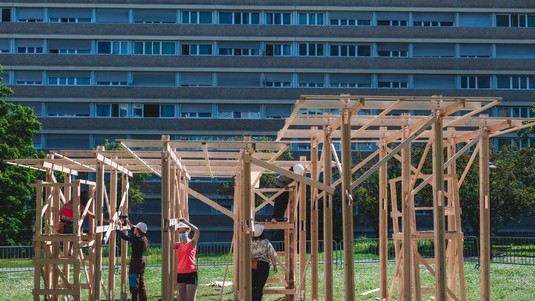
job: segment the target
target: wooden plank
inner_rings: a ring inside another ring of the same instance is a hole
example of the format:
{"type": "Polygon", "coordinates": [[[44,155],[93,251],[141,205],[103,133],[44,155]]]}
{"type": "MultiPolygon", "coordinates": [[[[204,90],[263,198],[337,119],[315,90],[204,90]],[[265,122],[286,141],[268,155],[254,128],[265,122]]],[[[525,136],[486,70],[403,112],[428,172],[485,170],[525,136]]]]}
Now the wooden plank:
{"type": "Polygon", "coordinates": [[[271,294],[290,295],[294,295],[295,293],[296,292],[292,289],[288,289],[280,287],[267,287],[265,288],[264,289],[264,294],[271,294]]]}
{"type": "Polygon", "coordinates": [[[434,115],[424,124],[417,130],[415,131],[409,136],[405,139],[403,139],[403,142],[397,145],[392,151],[373,166],[368,170],[354,182],[351,185],[351,190],[355,189],[357,186],[365,180],[372,174],[379,169],[382,164],[386,164],[386,162],[401,150],[409,144],[419,136],[421,132],[435,121],[436,117],[434,115]]]}
{"type": "Polygon", "coordinates": [[[194,190],[189,187],[187,187],[187,192],[194,197],[212,207],[218,210],[224,214],[228,216],[234,220],[236,217],[235,213],[220,205],[214,201],[211,200],[198,192],[194,190]]]}
{"type": "Polygon", "coordinates": [[[304,104],[305,100],[302,96],[300,99],[295,102],[294,108],[292,112],[289,117],[286,118],[285,123],[282,129],[278,132],[277,137],[275,141],[281,141],[281,138],[286,135],[285,134],[286,131],[292,123],[293,119],[299,112],[299,111],[304,104]]]}
{"type": "Polygon", "coordinates": [[[313,180],[304,176],[299,175],[290,171],[279,167],[273,164],[268,163],[246,154],[244,154],[243,157],[246,160],[251,160],[252,163],[267,169],[284,175],[297,181],[305,183],[309,185],[328,192],[332,194],[334,192],[334,188],[313,180]]]}
{"type": "Polygon", "coordinates": [[[77,289],[58,288],[56,289],[38,289],[34,288],[32,291],[34,295],[57,295],[55,296],[62,295],[66,295],[79,296],[81,292],[77,289]]]}
{"type": "Polygon", "coordinates": [[[355,289],[354,252],[353,247],[347,247],[353,245],[354,237],[353,208],[352,187],[351,183],[352,177],[351,168],[352,170],[352,150],[350,140],[351,131],[350,130],[351,126],[350,122],[348,109],[345,109],[342,115],[343,121],[341,126],[342,134],[342,150],[341,154],[342,172],[342,219],[343,231],[342,235],[344,244],[343,252],[344,268],[344,301],[351,301],[355,299],[355,289]]]}
{"type": "MultiPolygon", "coordinates": [[[[332,203],[332,194],[328,193],[323,197],[323,218],[324,256],[324,301],[334,301],[333,274],[333,226],[332,214],[333,210],[332,203]]],[[[330,145],[332,144],[330,135],[331,131],[331,128],[328,122],[325,122],[323,130],[324,139],[323,150],[323,166],[325,167],[323,171],[323,181],[326,186],[331,186],[332,182],[332,157],[330,145]]]]}
{"type": "Polygon", "coordinates": [[[490,263],[491,257],[490,234],[490,197],[489,152],[489,133],[484,129],[484,133],[480,140],[479,169],[479,186],[480,196],[479,200],[480,212],[480,296],[482,301],[487,301],[491,300],[490,289],[490,263]]]}

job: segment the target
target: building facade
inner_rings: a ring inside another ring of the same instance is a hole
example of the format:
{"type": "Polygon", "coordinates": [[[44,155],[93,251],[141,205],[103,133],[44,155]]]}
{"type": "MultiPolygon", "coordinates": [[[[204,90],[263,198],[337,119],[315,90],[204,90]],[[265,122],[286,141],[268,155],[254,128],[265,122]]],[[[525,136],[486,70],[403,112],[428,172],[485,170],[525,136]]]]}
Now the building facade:
{"type": "MultiPolygon", "coordinates": [[[[217,1],[135,0],[50,1],[21,0],[0,2],[0,63],[3,67],[3,83],[16,92],[7,100],[33,108],[44,128],[34,139],[35,146],[43,150],[90,149],[116,139],[160,139],[160,135],[167,134],[173,139],[196,140],[229,140],[246,135],[257,136],[274,136],[292,110],[292,105],[300,95],[349,93],[356,95],[430,95],[503,97],[503,104],[486,112],[489,116],[534,117],[531,108],[535,99],[535,5],[530,1],[513,0],[433,1],[424,0],[332,1],[257,1],[237,0],[217,1]]],[[[192,202],[191,213],[204,227],[204,241],[228,241],[232,230],[225,217],[199,202],[192,202]]],[[[147,201],[140,213],[156,216],[160,214],[157,179],[148,179],[147,201]]],[[[232,201],[218,193],[218,185],[226,179],[198,180],[209,197],[232,209],[232,201]]],[[[515,144],[522,147],[535,145],[535,139],[519,139],[512,134],[493,140],[496,146],[515,144]]],[[[355,144],[355,151],[371,151],[375,145],[355,144]]],[[[308,145],[294,144],[293,153],[307,152],[308,145]]]]}

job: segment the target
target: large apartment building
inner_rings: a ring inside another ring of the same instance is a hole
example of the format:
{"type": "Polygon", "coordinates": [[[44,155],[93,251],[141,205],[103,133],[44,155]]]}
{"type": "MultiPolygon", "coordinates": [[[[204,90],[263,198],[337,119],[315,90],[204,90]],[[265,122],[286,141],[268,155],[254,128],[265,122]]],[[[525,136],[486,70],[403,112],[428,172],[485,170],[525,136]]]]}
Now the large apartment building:
{"type": "MultiPolygon", "coordinates": [[[[170,135],[171,139],[202,140],[232,139],[237,136],[274,136],[292,110],[292,105],[300,95],[326,94],[487,96],[503,98],[503,104],[484,113],[494,116],[533,117],[531,108],[535,99],[535,4],[527,0],[415,1],[390,0],[294,1],[207,0],[193,1],[161,0],[97,0],[87,1],[65,0],[21,0],[0,2],[0,64],[4,67],[3,82],[15,91],[9,101],[32,107],[44,127],[33,141],[40,149],[92,149],[110,139],[159,139],[162,134],[170,135]]],[[[203,238],[207,241],[230,241],[231,227],[223,216],[204,204],[192,202],[191,215],[204,224],[203,238]]],[[[142,210],[146,217],[154,216],[154,223],[159,223],[159,194],[157,189],[147,189],[147,201],[142,210]]],[[[230,209],[232,202],[217,193],[218,182],[225,179],[213,179],[209,183],[198,181],[208,195],[230,209]]],[[[514,143],[523,146],[535,145],[535,139],[518,139],[512,134],[493,141],[497,146],[514,143]]],[[[355,144],[355,151],[370,151],[375,145],[355,144]]],[[[293,152],[307,151],[308,145],[294,144],[293,152]]]]}

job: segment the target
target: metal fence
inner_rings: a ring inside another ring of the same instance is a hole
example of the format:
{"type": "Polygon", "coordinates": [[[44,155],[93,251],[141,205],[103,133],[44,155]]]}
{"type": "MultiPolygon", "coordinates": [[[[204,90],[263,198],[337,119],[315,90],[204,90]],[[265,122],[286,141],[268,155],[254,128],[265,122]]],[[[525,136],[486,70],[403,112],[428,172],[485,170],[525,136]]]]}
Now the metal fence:
{"type": "MultiPolygon", "coordinates": [[[[491,237],[491,263],[535,265],[535,238],[519,237],[491,237]]],[[[32,267],[31,260],[34,256],[33,246],[0,246],[0,271],[21,269],[26,270],[32,267]]],[[[197,249],[197,265],[221,265],[232,264],[231,243],[199,243],[197,249]]],[[[370,263],[379,261],[379,239],[361,238],[353,240],[354,263],[370,263]]],[[[469,236],[464,239],[464,254],[465,261],[479,262],[479,241],[477,237],[469,236]]],[[[145,258],[147,265],[152,266],[160,266],[162,261],[160,245],[151,244],[145,258]]],[[[333,242],[333,262],[336,268],[342,268],[343,260],[343,242],[333,242]]],[[[418,252],[424,257],[432,257],[434,253],[434,246],[433,241],[418,241],[418,252]]],[[[395,248],[394,241],[390,240],[388,244],[388,258],[393,261],[395,257],[395,248]]],[[[324,263],[324,242],[320,240],[318,248],[319,263],[324,263]]],[[[283,251],[285,242],[280,241],[273,241],[272,244],[277,251],[283,251]]],[[[103,249],[103,265],[107,266],[109,250],[106,245],[103,249]]],[[[311,243],[307,240],[307,252],[310,252],[311,243]]],[[[120,255],[119,247],[115,254],[120,255]]]]}

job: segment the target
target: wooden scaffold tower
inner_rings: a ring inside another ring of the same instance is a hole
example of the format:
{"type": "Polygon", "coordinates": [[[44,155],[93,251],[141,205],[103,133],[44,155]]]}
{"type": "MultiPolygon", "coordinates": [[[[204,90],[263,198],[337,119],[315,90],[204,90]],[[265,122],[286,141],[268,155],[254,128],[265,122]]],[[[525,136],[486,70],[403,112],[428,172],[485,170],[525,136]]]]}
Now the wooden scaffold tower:
{"type": "MultiPolygon", "coordinates": [[[[278,251],[284,271],[268,281],[278,285],[265,288],[265,293],[282,295],[287,300],[333,300],[333,217],[333,192],[338,188],[341,194],[344,280],[344,301],[355,299],[355,272],[353,246],[355,228],[353,218],[355,202],[352,192],[372,174],[379,172],[379,223],[380,259],[379,300],[421,300],[425,299],[465,301],[464,260],[459,191],[469,170],[479,157],[481,230],[480,244],[481,300],[490,300],[489,163],[489,138],[528,127],[522,119],[490,118],[482,112],[500,103],[500,98],[456,97],[432,96],[428,97],[359,96],[344,94],[303,96],[296,103],[275,141],[253,141],[245,137],[243,141],[174,141],[165,135],[159,140],[117,140],[120,150],[70,151],[53,151],[44,159],[11,159],[10,164],[41,170],[46,173],[46,181],[37,182],[35,237],[35,270],[34,299],[39,300],[41,295],[52,301],[69,295],[79,301],[85,292],[90,300],[115,300],[115,220],[128,213],[128,177],[136,173],[150,173],[161,177],[162,300],[172,300],[176,294],[176,255],[169,247],[178,240],[178,218],[189,218],[188,199],[193,197],[226,215],[233,224],[233,266],[234,300],[251,301],[251,238],[255,223],[262,223],[266,229],[283,230],[285,246],[278,251]],[[291,190],[286,222],[273,223],[256,221],[256,212],[271,204],[282,189],[259,187],[260,177],[266,173],[278,173],[294,179],[297,185],[291,190]],[[56,232],[61,204],[73,199],[75,209],[80,207],[80,185],[88,185],[94,194],[88,207],[96,216],[89,224],[84,234],[82,225],[85,213],[74,218],[74,234],[60,234],[56,232]],[[234,205],[231,211],[188,186],[191,178],[234,178],[234,205]],[[279,159],[292,143],[310,143],[310,155],[290,161],[279,159]],[[418,229],[415,213],[427,211],[433,218],[433,229],[418,229]],[[423,207],[414,202],[415,196],[424,189],[432,190],[432,206],[423,207]],[[319,296],[318,251],[324,250],[324,296],[319,296]],[[396,264],[392,272],[388,266],[388,234],[391,230],[394,243],[396,264]],[[420,254],[417,247],[420,240],[434,243],[434,253],[431,257],[420,254]],[[431,273],[435,279],[433,287],[423,287],[420,278],[421,267],[431,273]],[[389,177],[388,164],[389,160],[398,160],[401,166],[401,177],[389,177]],[[463,170],[457,170],[456,160],[469,150],[473,154],[463,170]],[[104,274],[102,248],[107,243],[109,250],[109,269],[104,274]],[[352,151],[370,147],[361,161],[353,163],[352,151]],[[424,174],[421,168],[427,156],[432,159],[432,173],[424,174]],[[307,172],[303,176],[288,170],[297,163],[305,166],[307,172]],[[418,145],[424,146],[423,156],[413,159],[412,149],[418,145]],[[63,173],[63,182],[57,182],[56,173],[63,173]],[[392,221],[393,229],[388,229],[388,216],[392,221]],[[104,223],[105,212],[110,222],[104,223]]],[[[121,299],[126,298],[126,242],[121,241],[121,299]]]]}

